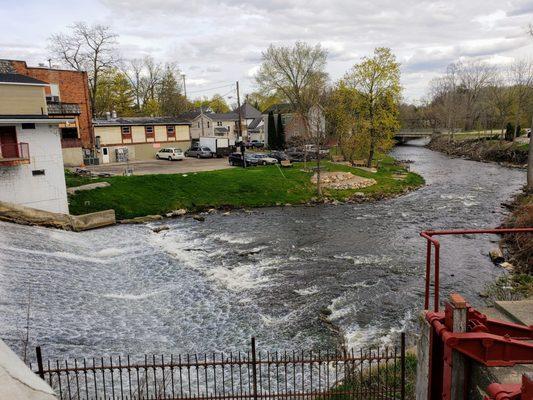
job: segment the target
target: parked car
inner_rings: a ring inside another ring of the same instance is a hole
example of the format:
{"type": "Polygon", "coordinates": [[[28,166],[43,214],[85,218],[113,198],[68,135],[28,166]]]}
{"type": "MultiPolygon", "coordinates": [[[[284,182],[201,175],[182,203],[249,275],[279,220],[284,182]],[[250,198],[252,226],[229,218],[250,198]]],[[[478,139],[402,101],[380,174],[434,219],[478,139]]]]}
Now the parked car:
{"type": "Polygon", "coordinates": [[[266,155],[268,155],[268,157],[274,158],[280,162],[284,160],[290,160],[289,156],[283,151],[281,151],[275,150],[277,151],[272,151],[266,155]]]}
{"type": "Polygon", "coordinates": [[[247,143],[246,142],[246,147],[251,148],[263,148],[264,146],[264,142],[257,140],[252,140],[247,143]]]}
{"type": "Polygon", "coordinates": [[[185,156],[190,157],[195,157],[199,159],[202,158],[211,158],[217,155],[213,152],[212,152],[210,148],[206,147],[198,146],[193,146],[185,152],[185,156]]]}
{"type": "Polygon", "coordinates": [[[257,160],[257,165],[273,165],[278,163],[278,160],[265,154],[260,154],[254,153],[249,155],[249,157],[255,160],[257,160]]]}
{"type": "Polygon", "coordinates": [[[182,150],[178,148],[161,148],[156,154],[156,158],[159,159],[166,159],[170,161],[175,160],[183,160],[185,157],[182,150]]]}
{"type": "MultiPolygon", "coordinates": [[[[237,152],[233,152],[235,153],[231,153],[228,157],[228,161],[230,165],[235,166],[242,166],[243,164],[242,154],[237,152]]],[[[246,165],[249,166],[257,166],[259,161],[259,159],[253,157],[249,154],[245,154],[246,165]]]]}

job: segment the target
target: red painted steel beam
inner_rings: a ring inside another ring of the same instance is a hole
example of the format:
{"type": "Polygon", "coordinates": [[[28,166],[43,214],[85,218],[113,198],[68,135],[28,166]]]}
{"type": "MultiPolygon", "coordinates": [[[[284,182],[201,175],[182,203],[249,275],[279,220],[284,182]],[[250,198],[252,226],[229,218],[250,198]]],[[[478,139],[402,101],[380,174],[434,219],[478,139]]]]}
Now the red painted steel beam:
{"type": "Polygon", "coordinates": [[[508,384],[492,383],[487,388],[487,393],[490,397],[485,397],[485,400],[520,400],[522,396],[521,395],[521,384],[508,384]]]}
{"type": "Polygon", "coordinates": [[[439,312],[440,273],[440,243],[434,236],[456,235],[471,234],[500,234],[533,233],[533,227],[530,228],[499,228],[477,229],[447,230],[429,230],[423,231],[419,234],[427,240],[425,284],[425,298],[424,307],[427,311],[429,308],[430,286],[431,274],[431,246],[435,247],[434,268],[434,311],[439,312]]]}

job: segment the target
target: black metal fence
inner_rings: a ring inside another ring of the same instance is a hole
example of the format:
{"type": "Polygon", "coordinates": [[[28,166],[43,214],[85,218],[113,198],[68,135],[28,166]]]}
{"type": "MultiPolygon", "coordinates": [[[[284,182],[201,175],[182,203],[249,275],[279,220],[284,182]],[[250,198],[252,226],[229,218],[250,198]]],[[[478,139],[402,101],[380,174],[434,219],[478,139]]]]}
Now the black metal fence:
{"type": "Polygon", "coordinates": [[[107,357],[66,361],[42,362],[41,349],[37,347],[38,374],[53,387],[60,399],[76,400],[89,399],[184,399],[207,400],[240,399],[285,399],[289,400],[316,399],[359,399],[363,400],[384,399],[405,399],[405,337],[402,333],[400,346],[356,351],[352,350],[324,352],[319,351],[263,352],[256,350],[254,338],[249,351],[225,354],[200,354],[173,356],[144,356],[143,360],[134,361],[129,357],[107,357]]]}

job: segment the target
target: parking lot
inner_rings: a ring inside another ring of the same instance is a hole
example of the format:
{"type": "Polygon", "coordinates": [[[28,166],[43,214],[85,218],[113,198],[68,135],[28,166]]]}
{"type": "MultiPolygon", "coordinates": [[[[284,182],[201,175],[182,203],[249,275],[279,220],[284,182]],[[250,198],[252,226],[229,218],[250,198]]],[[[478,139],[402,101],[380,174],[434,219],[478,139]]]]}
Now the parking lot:
{"type": "Polygon", "coordinates": [[[104,164],[93,166],[87,166],[85,169],[95,173],[108,173],[114,175],[123,175],[127,168],[133,169],[133,175],[160,174],[191,173],[192,172],[209,171],[229,168],[233,168],[228,163],[227,158],[214,158],[204,159],[186,158],[185,160],[179,161],[158,160],[140,161],[134,161],[127,163],[122,163],[104,164]]]}

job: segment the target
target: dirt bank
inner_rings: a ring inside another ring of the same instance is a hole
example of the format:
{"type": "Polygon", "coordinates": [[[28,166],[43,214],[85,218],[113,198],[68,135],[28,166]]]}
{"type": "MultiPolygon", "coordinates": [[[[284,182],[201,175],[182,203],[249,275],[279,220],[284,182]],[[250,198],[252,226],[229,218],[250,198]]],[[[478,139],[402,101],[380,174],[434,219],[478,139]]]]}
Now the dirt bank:
{"type": "Polygon", "coordinates": [[[449,136],[437,136],[432,138],[427,147],[433,150],[441,152],[454,157],[464,157],[472,160],[486,162],[497,162],[507,166],[525,168],[527,164],[528,154],[528,144],[501,141],[497,139],[486,138],[482,138],[455,140],[451,140],[449,136]]]}

